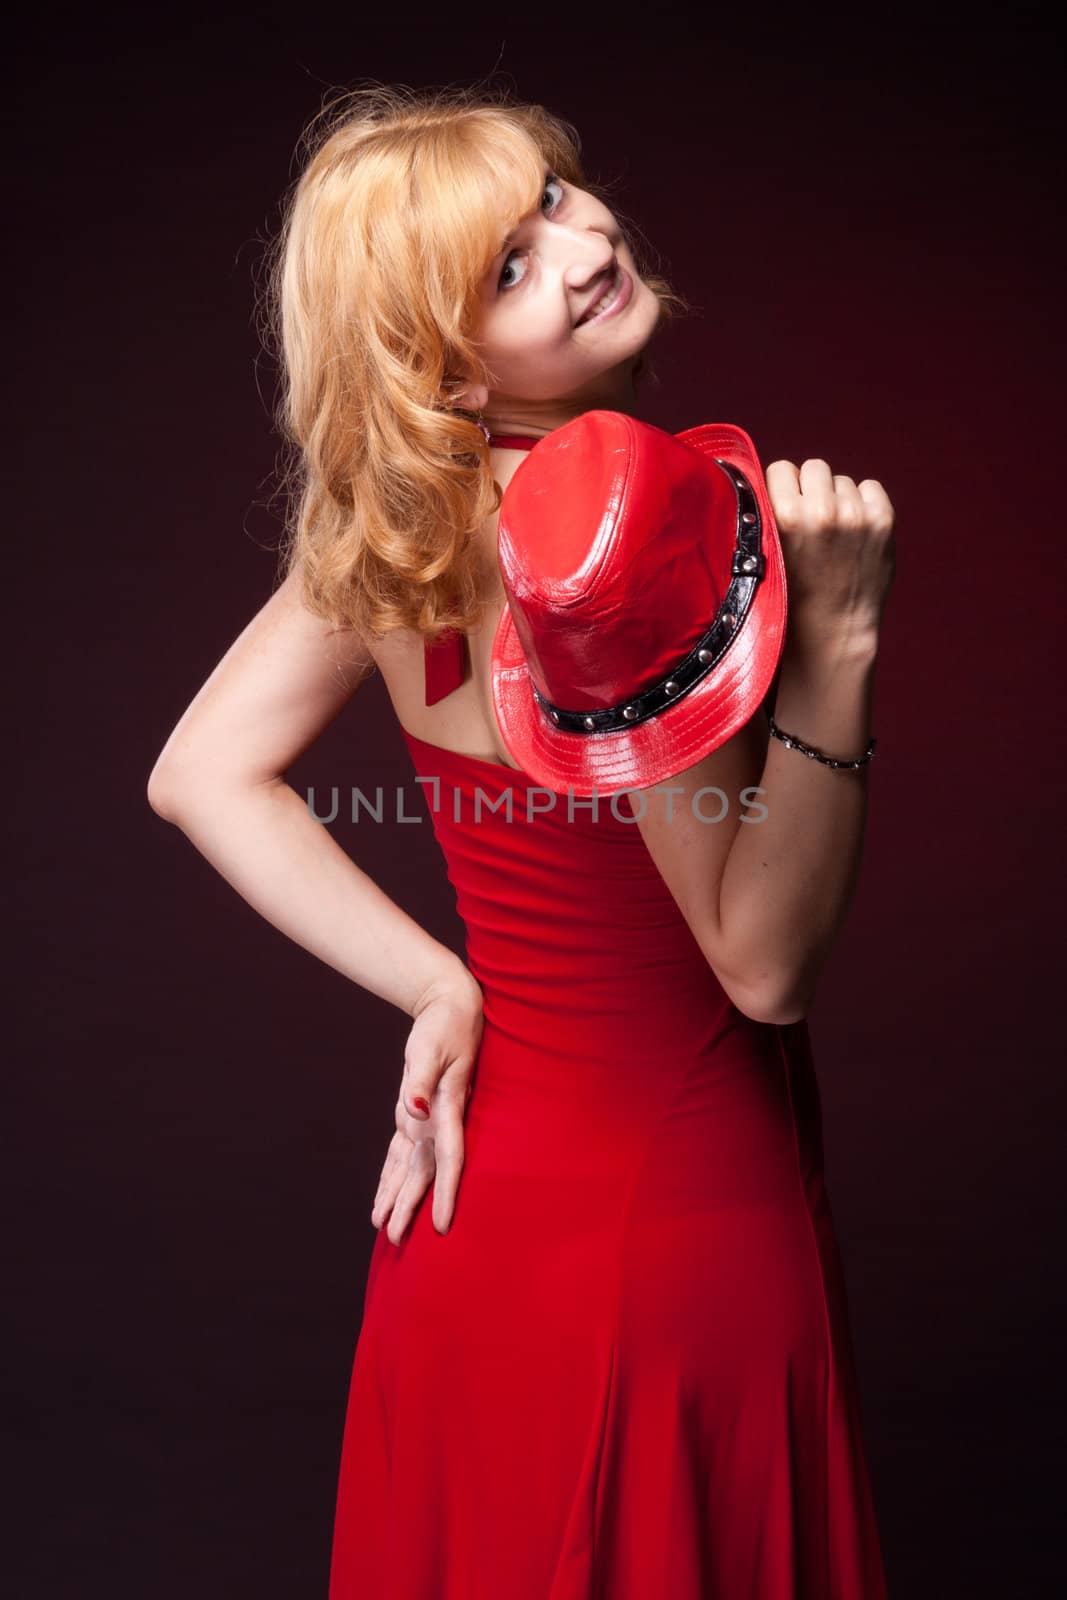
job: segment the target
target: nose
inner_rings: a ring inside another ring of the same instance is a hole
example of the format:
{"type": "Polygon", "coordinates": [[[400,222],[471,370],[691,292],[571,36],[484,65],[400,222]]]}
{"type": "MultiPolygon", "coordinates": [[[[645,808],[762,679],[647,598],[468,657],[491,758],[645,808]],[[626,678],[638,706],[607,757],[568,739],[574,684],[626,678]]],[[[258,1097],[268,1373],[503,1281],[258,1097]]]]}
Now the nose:
{"type": "Polygon", "coordinates": [[[612,269],[615,258],[615,249],[610,240],[602,233],[587,229],[572,229],[558,224],[557,249],[564,261],[563,276],[567,288],[576,292],[584,292],[591,288],[598,278],[612,269]]]}

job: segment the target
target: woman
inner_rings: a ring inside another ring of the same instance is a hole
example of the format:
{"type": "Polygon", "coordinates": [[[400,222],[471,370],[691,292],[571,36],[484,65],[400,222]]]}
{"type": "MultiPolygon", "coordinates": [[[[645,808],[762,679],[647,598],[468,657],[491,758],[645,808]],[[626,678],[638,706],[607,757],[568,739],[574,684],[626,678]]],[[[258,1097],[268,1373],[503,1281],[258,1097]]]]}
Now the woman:
{"type": "Polygon", "coordinates": [[[298,506],[285,581],[230,648],[177,725],[150,776],[149,799],[276,928],[412,1018],[391,1143],[374,1204],[375,1242],[349,1400],[336,1509],[330,1600],[650,1600],[876,1600],[886,1592],[861,1432],[844,1289],[822,1169],[819,1103],[804,1018],[857,880],[866,810],[871,701],[880,626],[893,572],[892,508],[880,484],[833,474],[825,461],[775,462],[765,475],[789,570],[789,622],[773,708],[779,724],[827,758],[806,759],[757,717],[673,779],[674,811],[655,793],[627,821],[548,812],[521,826],[436,804],[431,813],[467,927],[467,963],[429,936],[342,851],[283,776],[376,666],[382,673],[418,775],[464,796],[529,782],[494,714],[492,641],[506,599],[496,552],[501,497],[534,444],[596,409],[632,417],[648,345],[680,299],[643,268],[627,230],[582,173],[574,130],[540,108],[466,89],[422,94],[376,86],[347,96],[314,131],[278,244],[271,283],[286,380],[282,422],[294,444],[298,506]],[[694,825],[687,801],[709,785],[735,796],[756,785],[766,808],[760,827],[694,825]],[[470,660],[441,681],[440,651],[460,639],[470,660]],[[622,310],[603,302],[628,277],[622,310]]]}

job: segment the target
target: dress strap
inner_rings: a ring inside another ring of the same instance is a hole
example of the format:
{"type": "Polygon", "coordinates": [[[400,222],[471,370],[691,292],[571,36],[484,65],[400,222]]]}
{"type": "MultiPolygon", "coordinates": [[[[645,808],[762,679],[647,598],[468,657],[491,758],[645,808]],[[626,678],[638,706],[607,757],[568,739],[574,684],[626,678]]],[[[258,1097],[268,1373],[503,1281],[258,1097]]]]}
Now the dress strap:
{"type": "Polygon", "coordinates": [[[436,641],[427,639],[424,647],[425,701],[426,706],[433,705],[461,686],[465,678],[468,658],[466,636],[454,630],[447,630],[439,635],[436,641]]]}

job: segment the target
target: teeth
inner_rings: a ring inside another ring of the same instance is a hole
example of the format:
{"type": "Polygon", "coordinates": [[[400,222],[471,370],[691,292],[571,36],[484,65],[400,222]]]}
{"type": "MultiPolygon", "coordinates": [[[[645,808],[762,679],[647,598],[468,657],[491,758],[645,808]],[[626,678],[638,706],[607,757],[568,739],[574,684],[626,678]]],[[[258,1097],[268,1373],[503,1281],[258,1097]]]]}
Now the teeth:
{"type": "Polygon", "coordinates": [[[585,321],[590,320],[606,307],[614,299],[618,286],[618,273],[616,272],[612,286],[602,300],[592,307],[583,319],[585,321]]]}

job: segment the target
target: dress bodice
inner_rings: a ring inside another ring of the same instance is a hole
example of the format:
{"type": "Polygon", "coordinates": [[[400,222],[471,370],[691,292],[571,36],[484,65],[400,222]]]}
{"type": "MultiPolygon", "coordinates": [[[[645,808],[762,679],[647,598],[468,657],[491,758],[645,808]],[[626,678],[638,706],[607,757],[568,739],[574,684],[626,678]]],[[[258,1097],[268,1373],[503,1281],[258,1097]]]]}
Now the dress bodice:
{"type": "Polygon", "coordinates": [[[403,731],[420,783],[419,790],[441,848],[466,934],[468,964],[486,994],[486,1019],[559,1052],[561,1015],[572,1017],[576,1029],[570,1035],[581,1055],[599,1047],[583,1030],[597,1028],[603,1049],[618,1048],[621,1039],[642,1040],[653,1050],[662,1036],[664,1008],[671,1010],[672,1026],[692,1051],[710,1049],[722,1026],[756,1026],[736,1011],[705,958],[648,851],[625,796],[598,795],[594,813],[592,800],[550,792],[521,770],[436,746],[403,731]],[[551,1014],[545,1014],[544,994],[554,996],[551,1014]]]}

